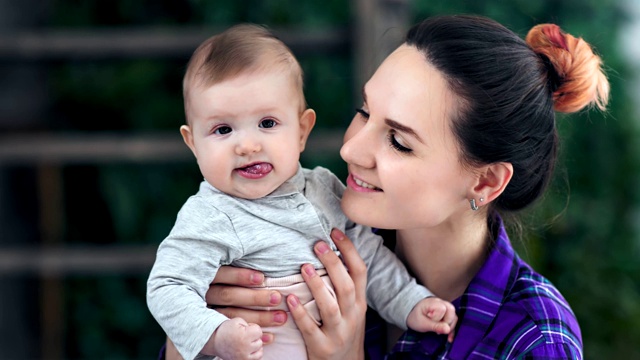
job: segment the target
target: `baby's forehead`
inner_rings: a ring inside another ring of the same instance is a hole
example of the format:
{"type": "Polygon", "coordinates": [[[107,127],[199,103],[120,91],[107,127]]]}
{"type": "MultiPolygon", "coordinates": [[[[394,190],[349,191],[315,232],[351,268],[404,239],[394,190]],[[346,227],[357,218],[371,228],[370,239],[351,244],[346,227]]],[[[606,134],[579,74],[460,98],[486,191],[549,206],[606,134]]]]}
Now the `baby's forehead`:
{"type": "MultiPolygon", "coordinates": [[[[195,74],[194,78],[189,81],[185,82],[185,101],[194,94],[203,92],[217,85],[245,78],[249,81],[253,78],[257,79],[264,76],[274,76],[288,79],[285,86],[290,86],[295,93],[298,94],[298,98],[303,104],[307,104],[304,98],[301,75],[297,72],[289,67],[281,64],[264,64],[268,66],[258,66],[247,69],[231,74],[227,74],[223,77],[210,77],[203,74],[195,74]]],[[[276,90],[282,90],[282,83],[279,83],[276,90]]],[[[289,99],[293,102],[297,99],[289,99]]],[[[268,88],[264,91],[270,91],[268,88]]]]}
{"type": "Polygon", "coordinates": [[[260,109],[282,110],[294,108],[300,114],[307,108],[302,88],[296,78],[290,71],[274,68],[267,68],[243,72],[215,81],[203,78],[196,79],[186,88],[184,102],[187,117],[192,114],[191,110],[201,109],[202,106],[210,107],[215,105],[216,111],[239,113],[246,111],[256,111],[260,109]],[[241,103],[245,105],[237,107],[241,103]],[[226,109],[229,105],[232,108],[226,109]]]}

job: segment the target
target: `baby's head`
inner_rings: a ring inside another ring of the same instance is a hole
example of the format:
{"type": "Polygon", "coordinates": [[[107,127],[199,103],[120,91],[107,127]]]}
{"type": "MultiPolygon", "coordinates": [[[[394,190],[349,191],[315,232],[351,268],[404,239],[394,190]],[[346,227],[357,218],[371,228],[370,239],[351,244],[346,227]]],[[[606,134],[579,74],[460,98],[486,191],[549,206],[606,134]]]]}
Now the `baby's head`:
{"type": "Polygon", "coordinates": [[[303,73],[300,65],[290,49],[280,40],[265,28],[250,24],[242,24],[234,26],[223,32],[209,38],[199,45],[189,61],[183,81],[183,92],[187,122],[189,122],[189,95],[194,88],[206,88],[229,79],[245,74],[267,72],[280,72],[282,76],[289,76],[296,91],[301,113],[306,107],[303,91],[303,73]]]}
{"type": "Polygon", "coordinates": [[[307,107],[303,92],[302,69],[289,48],[264,28],[253,25],[237,25],[224,32],[206,40],[197,48],[189,62],[183,82],[183,92],[187,124],[182,126],[180,130],[185,141],[196,157],[201,171],[206,180],[219,190],[234,196],[253,199],[267,195],[296,173],[300,154],[303,150],[308,136],[315,122],[315,112],[307,107]]]}

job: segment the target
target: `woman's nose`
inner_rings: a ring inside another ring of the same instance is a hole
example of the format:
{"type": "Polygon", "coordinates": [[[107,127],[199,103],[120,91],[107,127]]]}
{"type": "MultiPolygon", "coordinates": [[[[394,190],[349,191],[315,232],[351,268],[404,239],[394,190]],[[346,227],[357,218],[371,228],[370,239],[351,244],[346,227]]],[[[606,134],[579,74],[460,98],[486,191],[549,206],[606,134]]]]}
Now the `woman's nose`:
{"type": "Polygon", "coordinates": [[[247,134],[241,137],[236,145],[235,150],[236,154],[240,156],[244,156],[259,152],[262,148],[261,143],[257,136],[247,134]]]}
{"type": "Polygon", "coordinates": [[[366,168],[373,168],[375,165],[375,158],[374,153],[377,145],[374,140],[375,139],[370,129],[365,125],[357,125],[354,120],[345,133],[344,142],[340,151],[340,155],[346,163],[355,165],[366,168]]]}

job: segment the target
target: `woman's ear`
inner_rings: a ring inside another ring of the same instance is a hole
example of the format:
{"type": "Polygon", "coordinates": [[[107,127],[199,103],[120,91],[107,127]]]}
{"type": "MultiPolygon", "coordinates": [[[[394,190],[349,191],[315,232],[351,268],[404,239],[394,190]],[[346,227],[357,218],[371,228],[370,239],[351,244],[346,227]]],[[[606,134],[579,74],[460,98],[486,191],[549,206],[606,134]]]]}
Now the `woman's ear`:
{"type": "Polygon", "coordinates": [[[300,122],[300,152],[304,151],[307,140],[310,133],[315,124],[316,118],[316,114],[314,110],[309,108],[304,111],[300,117],[299,124],[300,122]]]}
{"type": "Polygon", "coordinates": [[[492,201],[502,193],[512,178],[513,172],[513,167],[511,163],[503,162],[490,164],[480,168],[478,174],[477,182],[472,191],[469,198],[483,199],[485,204],[492,201]]]}
{"type": "Polygon", "coordinates": [[[180,132],[186,145],[187,145],[197,159],[197,155],[196,153],[193,139],[193,135],[189,126],[187,125],[182,125],[180,128],[180,132]]]}

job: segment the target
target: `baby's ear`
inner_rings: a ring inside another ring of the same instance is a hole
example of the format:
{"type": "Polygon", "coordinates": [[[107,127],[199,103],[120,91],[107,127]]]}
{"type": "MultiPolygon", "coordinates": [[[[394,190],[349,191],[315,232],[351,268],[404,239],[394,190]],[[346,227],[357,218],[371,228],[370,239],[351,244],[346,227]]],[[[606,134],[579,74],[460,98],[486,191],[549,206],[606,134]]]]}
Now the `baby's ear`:
{"type": "Polygon", "coordinates": [[[300,122],[300,153],[305,149],[306,142],[311,131],[315,124],[316,118],[316,114],[314,110],[309,108],[304,111],[300,117],[299,124],[300,122]]]}
{"type": "Polygon", "coordinates": [[[187,145],[197,159],[197,155],[196,153],[193,139],[193,135],[189,126],[187,125],[182,125],[180,128],[180,132],[186,145],[187,145]]]}

